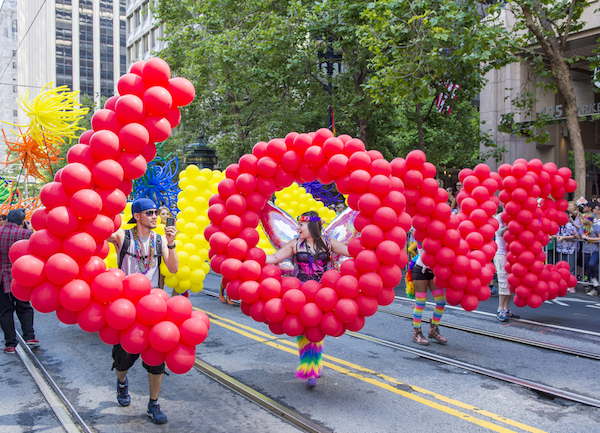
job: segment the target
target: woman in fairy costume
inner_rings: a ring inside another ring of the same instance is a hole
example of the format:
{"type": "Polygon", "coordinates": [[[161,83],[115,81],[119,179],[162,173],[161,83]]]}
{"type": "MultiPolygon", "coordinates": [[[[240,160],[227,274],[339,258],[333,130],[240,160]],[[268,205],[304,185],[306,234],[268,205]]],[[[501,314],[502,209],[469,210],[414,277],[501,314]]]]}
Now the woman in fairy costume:
{"type": "MultiPolygon", "coordinates": [[[[311,280],[320,281],[324,272],[328,270],[332,254],[337,254],[349,257],[347,246],[334,239],[328,239],[323,231],[321,219],[316,211],[304,212],[298,219],[299,223],[298,229],[299,237],[289,242],[275,254],[267,256],[267,263],[276,264],[292,256],[296,268],[295,275],[302,283],[311,280]]],[[[296,377],[307,381],[307,387],[311,388],[316,385],[316,380],[320,375],[322,368],[322,359],[323,341],[315,343],[311,342],[304,336],[298,336],[297,340],[299,349],[300,365],[296,373],[296,377]]]]}

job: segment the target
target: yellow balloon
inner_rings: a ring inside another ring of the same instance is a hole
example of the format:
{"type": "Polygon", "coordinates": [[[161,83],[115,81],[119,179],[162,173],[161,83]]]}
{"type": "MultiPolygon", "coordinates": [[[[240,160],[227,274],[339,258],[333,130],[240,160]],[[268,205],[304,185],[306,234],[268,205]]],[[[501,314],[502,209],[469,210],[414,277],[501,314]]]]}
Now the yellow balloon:
{"type": "Polygon", "coordinates": [[[195,218],[199,216],[199,212],[192,206],[190,206],[186,208],[181,212],[182,216],[186,221],[191,222],[195,220],[195,218]]]}
{"type": "Polygon", "coordinates": [[[201,259],[204,262],[209,259],[208,249],[205,248],[198,251],[198,255],[201,259]]]}
{"type": "Polygon", "coordinates": [[[199,190],[193,185],[188,185],[183,191],[183,195],[188,201],[193,202],[194,198],[199,194],[199,190]]]}
{"type": "Polygon", "coordinates": [[[184,231],[187,235],[192,237],[200,233],[200,231],[198,227],[195,223],[190,223],[192,222],[185,224],[183,232],[184,231]]]}
{"type": "Polygon", "coordinates": [[[165,235],[165,225],[161,224],[160,224],[153,230],[157,233],[161,235],[165,235]]]}
{"type": "Polygon", "coordinates": [[[177,208],[182,210],[187,208],[190,206],[190,202],[187,198],[183,197],[182,197],[178,199],[177,204],[177,208]]]}
{"type": "Polygon", "coordinates": [[[190,237],[184,232],[179,232],[176,236],[176,240],[178,240],[185,244],[192,241],[191,240],[190,237]]]}
{"type": "Polygon", "coordinates": [[[180,282],[179,277],[178,279],[176,275],[173,275],[169,276],[165,276],[165,285],[169,287],[174,287],[178,286],[179,282],[180,282]]]}
{"type": "Polygon", "coordinates": [[[160,273],[166,277],[173,275],[168,269],[166,265],[163,260],[160,266],[160,273]]]}
{"type": "Polygon", "coordinates": [[[176,253],[178,257],[179,261],[179,265],[180,267],[185,266],[187,265],[190,259],[190,254],[186,251],[177,251],[176,253]]]}
{"type": "Polygon", "coordinates": [[[184,246],[184,251],[188,252],[189,255],[193,255],[196,254],[196,248],[194,244],[190,242],[191,243],[186,243],[184,246]]]}
{"type": "MultiPolygon", "coordinates": [[[[208,180],[212,179],[213,175],[213,171],[207,168],[202,168],[204,169],[200,170],[200,175],[204,177],[208,180]]],[[[221,173],[217,171],[216,171],[214,172],[221,173]]]]}
{"type": "Polygon", "coordinates": [[[210,266],[208,262],[204,262],[201,266],[201,269],[205,272],[203,273],[208,274],[210,271],[210,266]]]}
{"type": "Polygon", "coordinates": [[[199,215],[194,221],[197,226],[202,230],[207,227],[210,222],[210,221],[207,216],[203,215],[199,215]]]}
{"type": "Polygon", "coordinates": [[[188,290],[192,287],[192,282],[188,279],[186,280],[184,280],[180,281],[179,285],[174,289],[179,293],[183,293],[188,290]]]}
{"type": "Polygon", "coordinates": [[[176,229],[180,232],[182,232],[183,231],[186,224],[187,224],[186,220],[182,218],[178,218],[176,222],[176,229]]]}
{"type": "Polygon", "coordinates": [[[195,179],[193,185],[199,190],[197,191],[202,191],[208,187],[209,183],[209,182],[205,177],[201,176],[200,176],[195,179]]]}
{"type": "Polygon", "coordinates": [[[189,290],[194,293],[198,293],[202,291],[203,289],[203,283],[199,283],[197,284],[192,284],[191,288],[189,290]]]}
{"type": "Polygon", "coordinates": [[[191,273],[191,270],[189,266],[180,266],[178,271],[175,275],[182,281],[188,279],[191,273]]]}
{"type": "Polygon", "coordinates": [[[186,172],[186,176],[191,179],[195,179],[200,173],[200,169],[195,165],[190,165],[186,167],[185,172],[186,172]]]}
{"type": "Polygon", "coordinates": [[[199,213],[206,212],[208,209],[208,201],[202,196],[198,196],[193,200],[192,205],[199,213]]]}
{"type": "Polygon", "coordinates": [[[201,233],[197,233],[199,234],[194,235],[192,239],[192,242],[198,250],[204,248],[205,244],[205,239],[203,234],[201,233]]]}
{"type": "Polygon", "coordinates": [[[189,267],[193,270],[195,269],[199,269],[204,261],[203,261],[199,255],[191,255],[188,262],[189,267]]]}
{"type": "Polygon", "coordinates": [[[203,282],[205,278],[205,273],[200,269],[196,269],[191,272],[191,273],[189,278],[192,283],[197,284],[203,282]]]}
{"type": "Polygon", "coordinates": [[[186,177],[184,177],[180,179],[179,184],[179,188],[184,189],[188,186],[190,185],[190,180],[186,177]]]}
{"type": "Polygon", "coordinates": [[[176,239],[175,242],[176,247],[175,250],[178,251],[182,250],[184,246],[184,243],[180,240],[176,239]]]}
{"type": "Polygon", "coordinates": [[[180,172],[178,176],[180,180],[187,177],[187,174],[185,170],[184,170],[180,172]]]}

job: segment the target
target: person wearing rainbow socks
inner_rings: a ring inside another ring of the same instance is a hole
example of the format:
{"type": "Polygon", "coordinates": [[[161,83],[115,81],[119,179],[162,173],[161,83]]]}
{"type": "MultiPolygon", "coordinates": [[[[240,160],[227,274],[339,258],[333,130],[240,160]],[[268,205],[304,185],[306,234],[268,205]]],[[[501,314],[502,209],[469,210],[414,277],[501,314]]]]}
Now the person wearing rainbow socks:
{"type": "Polygon", "coordinates": [[[425,308],[427,297],[428,286],[434,296],[435,306],[428,337],[434,340],[440,344],[446,344],[448,340],[439,333],[439,323],[444,311],[446,303],[444,289],[437,287],[433,281],[434,275],[431,269],[426,266],[421,260],[422,248],[419,243],[417,249],[419,256],[412,269],[412,280],[414,285],[415,305],[413,312],[413,324],[414,330],[413,337],[413,341],[420,345],[428,345],[429,341],[423,336],[421,329],[421,322],[424,306],[425,308]]]}
{"type": "MultiPolygon", "coordinates": [[[[295,267],[295,276],[303,283],[311,280],[320,281],[322,276],[329,266],[332,254],[337,254],[349,257],[348,246],[334,239],[330,239],[324,234],[321,220],[317,212],[309,211],[298,217],[298,227],[299,237],[289,242],[273,255],[267,256],[266,263],[271,264],[276,264],[292,256],[295,267]]],[[[316,386],[316,380],[320,377],[322,369],[322,363],[323,341],[317,342],[312,342],[302,335],[297,337],[300,360],[300,364],[295,374],[297,378],[307,381],[306,385],[310,390],[316,386]]]]}

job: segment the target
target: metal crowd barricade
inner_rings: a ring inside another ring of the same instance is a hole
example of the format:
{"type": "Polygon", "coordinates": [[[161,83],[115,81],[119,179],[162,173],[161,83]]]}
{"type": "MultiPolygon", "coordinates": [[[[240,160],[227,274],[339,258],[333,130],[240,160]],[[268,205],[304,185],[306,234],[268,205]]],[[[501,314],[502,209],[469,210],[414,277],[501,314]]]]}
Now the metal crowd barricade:
{"type": "MultiPolygon", "coordinates": [[[[575,239],[577,246],[575,253],[575,274],[579,284],[586,286],[592,285],[591,279],[593,276],[586,275],[585,259],[589,260],[591,258],[591,254],[583,254],[583,246],[587,244],[591,244],[593,243],[580,239],[575,239]]],[[[561,260],[568,261],[560,258],[561,254],[557,252],[556,243],[557,245],[556,239],[551,240],[549,245],[544,248],[546,255],[546,263],[555,264],[561,260]]],[[[599,271],[595,277],[600,281],[600,263],[598,267],[599,271]]]]}

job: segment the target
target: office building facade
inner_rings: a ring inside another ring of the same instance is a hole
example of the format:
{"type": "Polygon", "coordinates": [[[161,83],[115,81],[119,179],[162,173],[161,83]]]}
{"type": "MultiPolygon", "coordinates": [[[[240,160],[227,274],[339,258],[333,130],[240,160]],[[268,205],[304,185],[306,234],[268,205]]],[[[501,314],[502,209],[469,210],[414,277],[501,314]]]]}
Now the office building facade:
{"type": "MultiPolygon", "coordinates": [[[[18,65],[16,55],[16,51],[18,44],[18,29],[17,6],[17,0],[4,0],[0,14],[0,103],[0,121],[4,121],[14,123],[17,121],[18,111],[17,99],[19,90],[17,71],[18,65]]],[[[2,127],[6,130],[6,124],[2,127]]]]}
{"type": "Polygon", "coordinates": [[[126,0],[27,0],[27,7],[19,7],[19,29],[28,29],[27,34],[19,33],[20,48],[17,53],[19,68],[18,76],[19,82],[35,94],[48,82],[54,82],[56,86],[66,85],[73,90],[78,90],[98,102],[103,97],[109,97],[116,93],[118,78],[126,72],[126,0]]]}
{"type": "Polygon", "coordinates": [[[155,0],[127,0],[126,14],[127,18],[127,69],[133,63],[140,60],[146,60],[165,47],[165,43],[160,39],[163,37],[164,25],[157,21],[152,12],[152,2],[155,0]]]}

